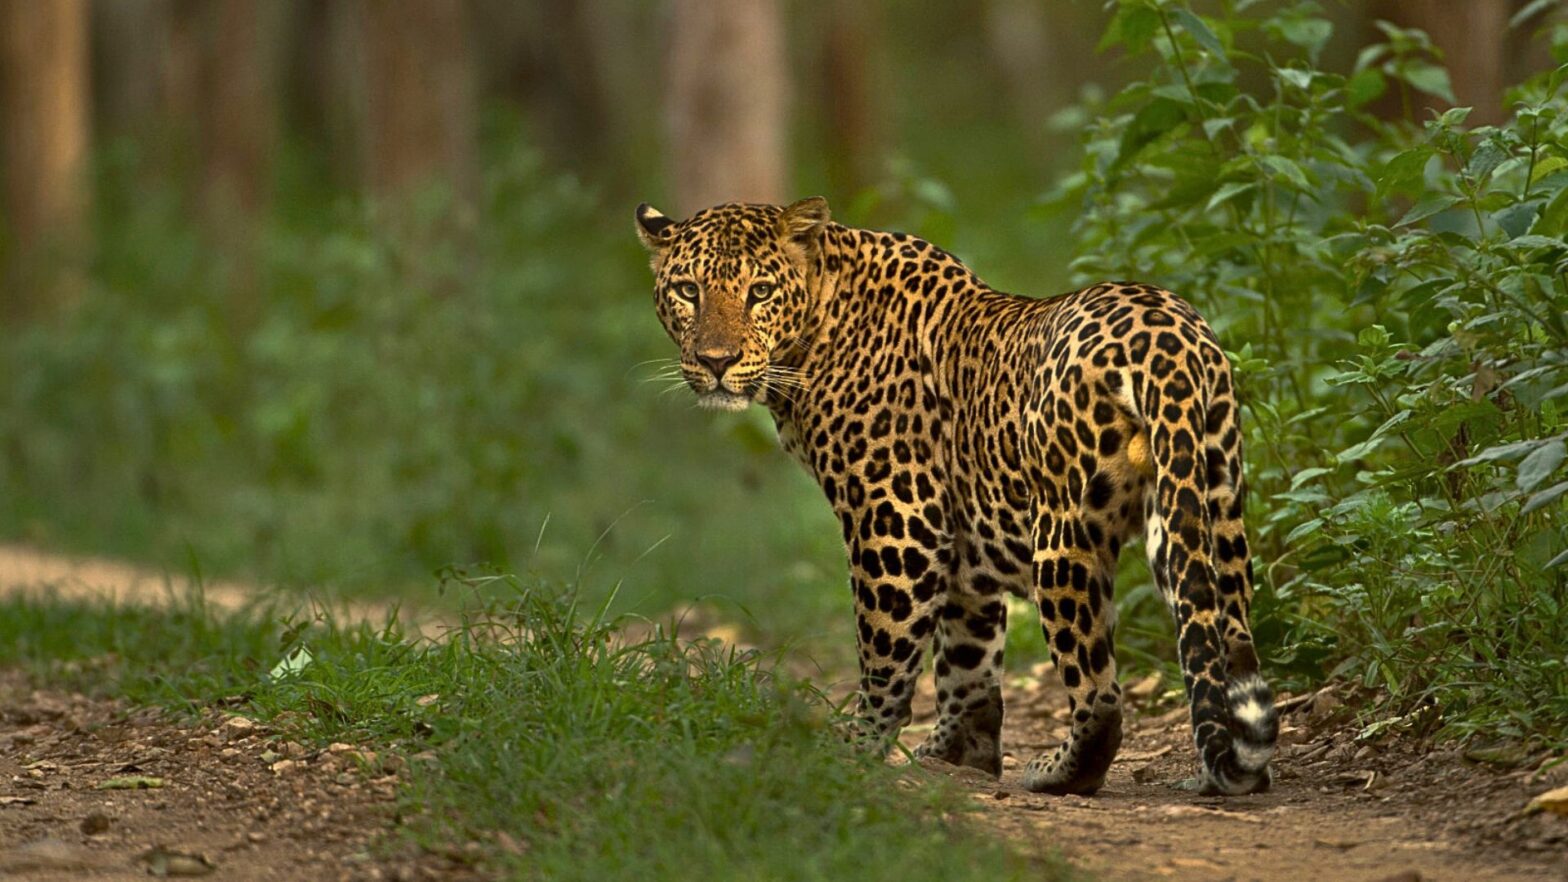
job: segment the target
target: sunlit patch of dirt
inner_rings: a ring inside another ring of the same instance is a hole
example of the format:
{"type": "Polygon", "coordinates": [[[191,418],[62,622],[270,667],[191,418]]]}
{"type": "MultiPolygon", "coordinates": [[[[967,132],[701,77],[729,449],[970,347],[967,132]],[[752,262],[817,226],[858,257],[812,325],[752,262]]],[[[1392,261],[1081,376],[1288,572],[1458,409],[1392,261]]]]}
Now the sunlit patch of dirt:
{"type": "MultiPolygon", "coordinates": [[[[29,594],[65,602],[101,602],[161,607],[178,604],[199,588],[203,604],[219,612],[239,611],[264,596],[278,602],[280,609],[295,607],[307,612],[328,613],[344,624],[366,622],[380,626],[394,613],[392,605],[363,601],[330,600],[297,593],[265,592],[257,586],[234,581],[196,581],[186,575],[160,572],[109,558],[59,555],[20,545],[0,544],[0,592],[9,595],[29,594]]],[[[449,631],[450,624],[441,616],[399,605],[397,613],[406,630],[434,639],[449,631]]]]}
{"type": "MultiPolygon", "coordinates": [[[[1058,849],[1074,862],[1106,879],[1253,880],[1561,880],[1568,879],[1568,816],[1523,811],[1532,796],[1568,782],[1568,766],[1550,767],[1547,755],[1528,757],[1507,772],[1466,760],[1462,752],[1391,733],[1380,740],[1358,741],[1348,708],[1335,690],[1279,702],[1286,707],[1274,787],[1266,794],[1226,798],[1201,797],[1173,786],[1194,774],[1195,755],[1186,710],[1156,679],[1127,684],[1132,706],[1121,751],[1101,792],[1093,797],[1053,797],[1029,793],[1020,786],[1021,766],[1037,753],[1053,748],[1068,732],[1065,698],[1047,664],[1007,683],[1004,770],[1001,780],[941,763],[925,763],[971,790],[979,807],[976,823],[993,828],[1025,849],[1058,849]]],[[[913,748],[935,719],[929,683],[918,699],[915,723],[903,741],[913,748]]]]}

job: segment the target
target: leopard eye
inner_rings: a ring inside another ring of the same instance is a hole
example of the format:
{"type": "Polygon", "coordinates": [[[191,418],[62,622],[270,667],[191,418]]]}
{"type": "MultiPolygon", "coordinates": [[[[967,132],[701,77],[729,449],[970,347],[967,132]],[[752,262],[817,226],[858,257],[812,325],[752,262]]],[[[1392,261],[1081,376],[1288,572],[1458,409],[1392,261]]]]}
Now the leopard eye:
{"type": "Polygon", "coordinates": [[[689,281],[678,283],[672,287],[674,292],[679,298],[695,304],[699,295],[699,286],[694,282],[689,281]]]}
{"type": "Polygon", "coordinates": [[[772,297],[776,290],[776,285],[766,282],[759,282],[752,285],[750,289],[748,298],[751,303],[755,304],[764,302],[772,297]]]}

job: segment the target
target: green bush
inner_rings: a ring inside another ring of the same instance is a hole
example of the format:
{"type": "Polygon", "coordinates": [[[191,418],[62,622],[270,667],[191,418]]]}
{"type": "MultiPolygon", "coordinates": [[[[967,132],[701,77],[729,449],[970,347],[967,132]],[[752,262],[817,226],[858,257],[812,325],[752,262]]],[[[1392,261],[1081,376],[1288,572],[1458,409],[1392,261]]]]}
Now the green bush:
{"type": "MultiPolygon", "coordinates": [[[[1221,3],[1217,14],[1203,17],[1175,0],[1123,0],[1102,44],[1147,60],[1147,76],[1101,106],[1087,107],[1082,165],[1047,196],[1052,206],[1072,215],[1081,251],[1073,267],[1079,282],[1132,276],[1162,283],[1192,299],[1231,348],[1246,403],[1251,522],[1260,583],[1256,630],[1275,664],[1298,682],[1332,672],[1378,687],[1396,713],[1435,703],[1450,730],[1561,737],[1568,700],[1568,478],[1562,469],[1568,428],[1568,130],[1567,67],[1538,76],[1509,93],[1510,118],[1498,126],[1468,126],[1466,107],[1414,119],[1380,120],[1368,107],[1387,90],[1453,101],[1447,74],[1425,34],[1380,24],[1386,41],[1363,50],[1350,71],[1329,72],[1316,63],[1333,30],[1317,3],[1221,3]]],[[[1558,64],[1568,60],[1568,27],[1550,32],[1558,64]]],[[[1527,26],[1542,4],[1533,4],[1515,25],[1527,26]]]]}

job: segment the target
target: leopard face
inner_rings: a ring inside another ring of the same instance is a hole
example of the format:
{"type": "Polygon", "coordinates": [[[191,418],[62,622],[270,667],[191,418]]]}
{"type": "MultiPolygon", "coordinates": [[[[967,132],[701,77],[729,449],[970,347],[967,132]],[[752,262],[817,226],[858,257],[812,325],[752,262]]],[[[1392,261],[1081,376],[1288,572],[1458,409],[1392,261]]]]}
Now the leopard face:
{"type": "Polygon", "coordinates": [[[808,280],[817,238],[828,217],[825,201],[806,200],[786,208],[760,205],[729,205],[705,211],[678,223],[645,203],[637,208],[637,230],[652,259],[656,313],[668,334],[680,347],[680,371],[704,408],[735,411],[765,400],[769,390],[789,383],[789,360],[799,349],[812,321],[813,299],[808,280]]]}

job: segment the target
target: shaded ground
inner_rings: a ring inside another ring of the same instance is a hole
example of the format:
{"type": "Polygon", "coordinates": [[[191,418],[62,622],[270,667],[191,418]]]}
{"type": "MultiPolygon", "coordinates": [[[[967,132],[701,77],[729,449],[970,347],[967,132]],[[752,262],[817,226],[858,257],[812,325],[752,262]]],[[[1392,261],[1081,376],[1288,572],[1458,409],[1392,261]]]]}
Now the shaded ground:
{"type": "MultiPolygon", "coordinates": [[[[1065,693],[1037,685],[1055,677],[1040,665],[1041,679],[1017,678],[1008,688],[1003,780],[935,762],[976,794],[980,821],[1027,848],[1059,848],[1070,860],[1105,879],[1252,880],[1568,880],[1568,817],[1549,814],[1521,815],[1531,796],[1568,782],[1568,764],[1542,769],[1546,756],[1511,756],[1505,762],[1519,764],[1505,773],[1467,760],[1455,749],[1436,750],[1397,738],[1358,744],[1350,710],[1332,689],[1294,702],[1285,717],[1274,788],[1266,795],[1208,799],[1170,786],[1193,774],[1194,752],[1185,707],[1151,708],[1155,680],[1130,686],[1141,711],[1130,716],[1121,752],[1102,791],[1094,797],[1048,797],[1025,792],[1018,781],[1023,762],[1060,741],[1067,733],[1065,693]]],[[[917,706],[927,708],[903,740],[916,745],[933,719],[928,694],[917,706]]]]}
{"type": "Polygon", "coordinates": [[[270,730],[216,710],[199,720],[179,722],[157,710],[127,708],[114,701],[30,689],[21,675],[0,675],[0,875],[42,879],[131,879],[163,874],[242,880],[328,880],[458,878],[467,875],[461,853],[445,857],[402,845],[392,833],[396,815],[395,793],[408,761],[344,744],[317,751],[272,737],[270,730]],[[155,788],[101,789],[113,781],[123,785],[156,784],[155,788]]]}
{"type": "MultiPolygon", "coordinates": [[[[1064,699],[1048,669],[1041,667],[1008,683],[1007,768],[1001,781],[945,766],[939,769],[973,791],[979,809],[974,820],[1029,851],[1056,849],[1104,879],[1568,880],[1568,817],[1520,812],[1532,795],[1568,783],[1568,763],[1551,768],[1548,756],[1494,751],[1492,765],[1473,763],[1453,749],[1436,750],[1408,736],[1357,742],[1351,695],[1332,691],[1288,701],[1275,788],[1268,794],[1226,799],[1204,798],[1169,786],[1190,775],[1193,754],[1185,710],[1161,701],[1162,687],[1153,679],[1128,686],[1133,705],[1122,750],[1103,791],[1093,798],[1036,796],[1018,787],[1019,766],[1066,735],[1064,699]]],[[[141,878],[160,869],[230,879],[412,879],[469,877],[472,845],[439,855],[400,843],[394,794],[409,761],[373,754],[373,746],[340,745],[313,751],[215,709],[198,721],[182,721],[108,700],[33,690],[15,673],[0,675],[0,875],[39,879],[141,878]],[[131,775],[162,779],[156,790],[101,790],[103,782],[131,775]]],[[[113,595],[122,601],[157,603],[170,596],[168,581],[105,560],[80,563],[0,545],[0,590],[48,590],[66,597],[113,595]]],[[[248,598],[243,585],[206,586],[215,604],[237,608],[248,598]]],[[[916,745],[931,723],[929,692],[905,741],[916,745]]],[[[734,629],[684,622],[709,637],[734,641],[734,629]]],[[[384,615],[384,610],[363,604],[347,611],[351,617],[384,615]]]]}

